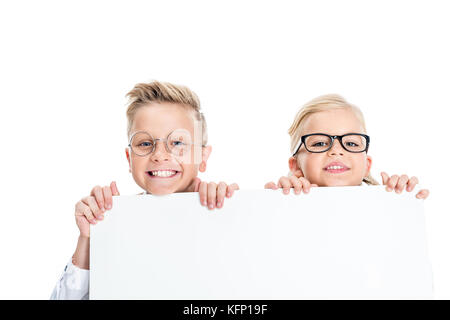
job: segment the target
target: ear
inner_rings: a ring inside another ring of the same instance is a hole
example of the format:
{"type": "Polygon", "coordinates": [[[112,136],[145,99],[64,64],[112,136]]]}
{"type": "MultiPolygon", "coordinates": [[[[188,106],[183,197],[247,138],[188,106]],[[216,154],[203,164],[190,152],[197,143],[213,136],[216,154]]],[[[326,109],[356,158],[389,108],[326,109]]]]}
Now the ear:
{"type": "Polygon", "coordinates": [[[129,153],[130,151],[128,147],[126,148],[125,149],[126,157],[129,164],[129,172],[131,172],[131,162],[130,153],[129,153]]]}
{"type": "Polygon", "coordinates": [[[300,167],[298,165],[297,158],[293,157],[290,157],[289,160],[289,167],[291,174],[296,176],[297,178],[302,177],[304,176],[302,171],[300,167]]]}
{"type": "Polygon", "coordinates": [[[205,172],[206,170],[207,161],[209,157],[212,150],[212,147],[210,146],[204,146],[206,147],[202,147],[202,161],[199,166],[199,171],[201,172],[205,172]]]}
{"type": "Polygon", "coordinates": [[[369,176],[372,165],[372,158],[371,156],[367,156],[366,164],[366,168],[365,177],[369,176]]]}

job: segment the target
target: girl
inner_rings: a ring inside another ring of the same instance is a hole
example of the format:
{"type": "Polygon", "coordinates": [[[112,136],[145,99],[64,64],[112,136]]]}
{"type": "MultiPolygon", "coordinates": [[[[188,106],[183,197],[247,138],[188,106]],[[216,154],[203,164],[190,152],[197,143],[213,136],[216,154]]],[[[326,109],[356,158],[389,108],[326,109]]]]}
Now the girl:
{"type": "MultiPolygon", "coordinates": [[[[266,189],[274,189],[282,188],[285,194],[289,194],[290,188],[294,188],[294,193],[298,195],[302,191],[307,194],[312,186],[343,186],[376,185],[380,184],[370,175],[372,157],[367,154],[370,142],[370,138],[366,132],[365,122],[360,109],[349,103],[341,96],[333,94],[317,97],[302,107],[297,114],[288,132],[291,138],[291,156],[289,160],[290,175],[280,178],[277,184],[270,182],[265,185],[266,189]]],[[[410,178],[406,175],[394,175],[389,177],[385,172],[381,172],[382,182],[386,186],[386,190],[390,192],[394,190],[399,194],[405,189],[410,193],[418,182],[416,177],[410,178]]],[[[429,190],[423,189],[418,192],[416,198],[425,199],[429,194],[429,190]]]]}

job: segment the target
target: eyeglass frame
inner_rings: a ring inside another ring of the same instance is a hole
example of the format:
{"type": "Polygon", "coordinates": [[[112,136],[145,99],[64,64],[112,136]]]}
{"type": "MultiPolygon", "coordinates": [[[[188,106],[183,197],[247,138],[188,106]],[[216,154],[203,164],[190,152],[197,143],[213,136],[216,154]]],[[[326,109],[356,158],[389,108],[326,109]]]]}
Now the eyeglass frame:
{"type": "Polygon", "coordinates": [[[322,133],[311,133],[313,134],[302,135],[298,147],[296,147],[295,151],[292,156],[295,156],[298,152],[302,144],[304,144],[307,151],[313,153],[321,153],[326,152],[332,148],[335,139],[337,139],[344,150],[348,152],[355,153],[360,153],[365,152],[367,153],[369,146],[370,142],[370,138],[368,135],[359,133],[349,133],[342,135],[330,135],[322,133]],[[330,146],[325,150],[321,151],[310,151],[306,146],[305,142],[306,138],[315,135],[320,135],[329,137],[331,140],[330,146]],[[364,150],[360,151],[351,151],[347,149],[344,145],[342,141],[342,138],[350,135],[356,135],[363,136],[366,140],[366,146],[364,150]]]}
{"type": "MultiPolygon", "coordinates": [[[[132,134],[130,138],[128,146],[131,150],[136,156],[145,157],[151,154],[155,151],[157,145],[157,141],[164,141],[164,145],[167,152],[168,153],[173,154],[171,150],[169,148],[167,142],[168,138],[171,134],[180,129],[176,129],[168,134],[166,138],[154,138],[151,134],[146,131],[138,131],[132,134]],[[150,136],[152,139],[154,143],[153,144],[152,150],[148,153],[144,155],[141,155],[136,153],[131,145],[131,143],[134,137],[134,136],[139,133],[144,133],[150,136]]],[[[189,142],[190,146],[197,146],[200,144],[190,143],[189,142]]],[[[206,147],[206,145],[201,144],[202,147],[206,147]]]]}

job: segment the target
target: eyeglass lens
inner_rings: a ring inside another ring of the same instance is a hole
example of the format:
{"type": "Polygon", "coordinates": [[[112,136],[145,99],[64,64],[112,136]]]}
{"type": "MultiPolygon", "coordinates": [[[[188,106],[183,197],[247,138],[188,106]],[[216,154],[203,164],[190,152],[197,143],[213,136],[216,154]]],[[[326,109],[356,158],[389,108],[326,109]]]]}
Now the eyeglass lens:
{"type": "MultiPolygon", "coordinates": [[[[324,135],[312,135],[305,138],[305,146],[308,151],[313,152],[322,152],[326,151],[331,148],[332,138],[324,135]]],[[[347,135],[342,138],[342,145],[347,151],[352,152],[363,152],[366,148],[367,142],[365,137],[360,135],[347,135]]]]}
{"type": "Polygon", "coordinates": [[[132,151],[136,154],[140,156],[144,156],[149,154],[153,152],[156,147],[157,140],[162,140],[165,144],[166,150],[174,155],[178,156],[182,156],[188,152],[191,144],[191,140],[190,135],[187,131],[183,130],[175,130],[165,139],[154,139],[149,133],[145,132],[137,132],[132,138],[130,144],[132,151]]]}

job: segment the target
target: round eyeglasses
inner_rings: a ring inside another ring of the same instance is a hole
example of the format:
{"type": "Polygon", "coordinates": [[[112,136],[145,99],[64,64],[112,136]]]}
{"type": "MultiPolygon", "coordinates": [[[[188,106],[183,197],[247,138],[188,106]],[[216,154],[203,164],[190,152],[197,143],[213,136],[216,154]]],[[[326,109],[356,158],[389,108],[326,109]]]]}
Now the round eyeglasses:
{"type": "Polygon", "coordinates": [[[177,129],[169,134],[166,139],[157,139],[153,138],[150,134],[144,131],[139,131],[133,134],[130,139],[129,146],[134,154],[141,156],[146,156],[150,154],[155,150],[157,141],[163,141],[167,152],[179,157],[185,155],[190,152],[190,146],[195,145],[191,140],[191,135],[187,130],[177,129]]]}
{"type": "Polygon", "coordinates": [[[345,150],[352,153],[356,153],[367,152],[369,147],[370,139],[368,135],[357,133],[349,133],[344,135],[338,136],[339,135],[332,136],[327,134],[319,133],[315,133],[302,136],[300,141],[298,145],[295,149],[293,156],[297,154],[302,144],[304,145],[306,150],[313,153],[320,153],[328,151],[332,146],[335,139],[337,139],[345,150]]]}

